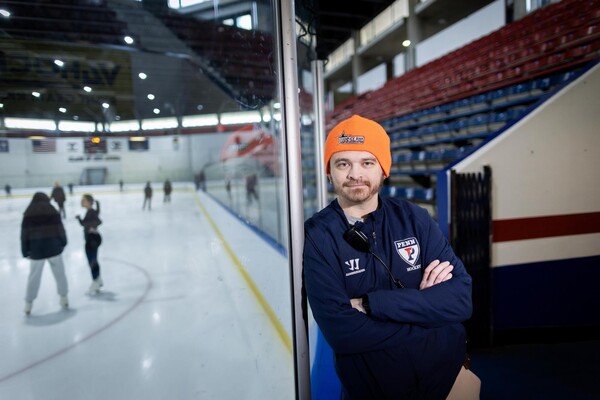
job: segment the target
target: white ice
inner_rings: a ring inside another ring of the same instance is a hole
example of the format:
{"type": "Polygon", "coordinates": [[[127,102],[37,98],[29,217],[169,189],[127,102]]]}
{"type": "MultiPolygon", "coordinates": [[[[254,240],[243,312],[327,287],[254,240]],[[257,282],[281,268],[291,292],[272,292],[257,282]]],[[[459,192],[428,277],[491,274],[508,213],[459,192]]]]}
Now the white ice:
{"type": "MultiPolygon", "coordinates": [[[[184,185],[176,185],[171,204],[162,204],[162,192],[156,187],[151,211],[142,211],[142,188],[129,185],[123,193],[116,187],[89,188],[77,187],[74,196],[67,196],[65,224],[69,242],[63,254],[69,286],[70,309],[61,311],[50,267],[45,268],[40,291],[29,317],[23,314],[25,286],[30,264],[20,253],[20,226],[22,214],[31,198],[32,191],[14,191],[11,198],[0,197],[0,399],[288,399],[293,398],[293,363],[290,349],[275,328],[272,320],[236,265],[236,256],[242,267],[272,269],[283,271],[288,267],[286,259],[240,221],[228,214],[211,198],[184,185]],[[98,296],[86,295],[91,279],[84,251],[83,233],[74,215],[85,213],[78,203],[84,190],[92,192],[101,204],[103,243],[98,253],[105,287],[98,296]],[[214,227],[222,230],[220,238],[214,227]],[[226,246],[235,253],[233,258],[226,246]]],[[[264,295],[278,314],[285,314],[288,303],[273,305],[272,293],[264,295]]],[[[276,287],[288,288],[290,282],[279,278],[276,287]]],[[[283,318],[283,326],[290,330],[283,318]]]]}

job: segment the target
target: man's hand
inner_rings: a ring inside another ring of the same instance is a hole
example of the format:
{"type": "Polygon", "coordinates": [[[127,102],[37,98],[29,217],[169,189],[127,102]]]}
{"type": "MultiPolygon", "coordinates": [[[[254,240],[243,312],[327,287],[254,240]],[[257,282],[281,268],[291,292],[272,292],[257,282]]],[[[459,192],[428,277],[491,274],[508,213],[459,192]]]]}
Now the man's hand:
{"type": "Polygon", "coordinates": [[[360,312],[366,314],[366,310],[363,308],[362,303],[362,298],[355,298],[350,300],[351,302],[351,306],[360,312]]]}
{"type": "Polygon", "coordinates": [[[420,284],[420,290],[428,288],[437,284],[448,280],[452,278],[452,271],[454,267],[448,261],[440,263],[440,260],[434,260],[428,265],[424,271],[424,275],[420,284]]]}

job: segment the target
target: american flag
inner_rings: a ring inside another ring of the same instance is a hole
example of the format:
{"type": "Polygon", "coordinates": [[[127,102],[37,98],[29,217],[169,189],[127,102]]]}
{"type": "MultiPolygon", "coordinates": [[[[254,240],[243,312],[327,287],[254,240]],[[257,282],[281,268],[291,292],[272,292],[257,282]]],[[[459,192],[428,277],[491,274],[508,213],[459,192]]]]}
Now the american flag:
{"type": "Polygon", "coordinates": [[[46,138],[44,139],[36,139],[32,140],[32,147],[34,153],[49,153],[56,152],[56,140],[51,138],[46,138]]]}

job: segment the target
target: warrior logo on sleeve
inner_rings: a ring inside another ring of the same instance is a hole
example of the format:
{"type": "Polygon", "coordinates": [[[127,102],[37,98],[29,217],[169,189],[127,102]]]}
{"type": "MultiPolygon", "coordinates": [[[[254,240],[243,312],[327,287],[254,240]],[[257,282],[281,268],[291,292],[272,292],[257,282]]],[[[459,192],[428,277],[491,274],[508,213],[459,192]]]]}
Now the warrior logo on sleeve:
{"type": "Polygon", "coordinates": [[[418,241],[414,236],[410,238],[403,239],[394,242],[397,251],[403,260],[412,266],[414,266],[418,259],[420,251],[420,247],[418,241]]]}

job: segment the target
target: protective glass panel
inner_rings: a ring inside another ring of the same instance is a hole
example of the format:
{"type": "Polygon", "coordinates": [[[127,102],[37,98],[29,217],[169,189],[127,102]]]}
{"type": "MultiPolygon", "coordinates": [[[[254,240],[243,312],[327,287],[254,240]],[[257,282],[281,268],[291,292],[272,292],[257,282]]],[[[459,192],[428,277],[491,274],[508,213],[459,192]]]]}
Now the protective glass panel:
{"type": "Polygon", "coordinates": [[[0,398],[223,399],[285,399],[294,397],[291,303],[283,164],[273,2],[242,3],[198,2],[189,8],[184,0],[174,10],[168,0],[128,1],[12,1],[0,6],[0,182],[3,189],[0,199],[0,398]]]}

